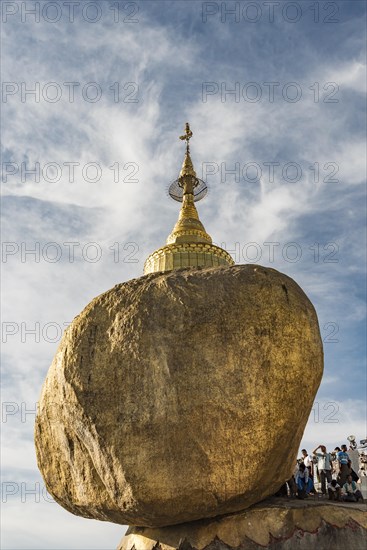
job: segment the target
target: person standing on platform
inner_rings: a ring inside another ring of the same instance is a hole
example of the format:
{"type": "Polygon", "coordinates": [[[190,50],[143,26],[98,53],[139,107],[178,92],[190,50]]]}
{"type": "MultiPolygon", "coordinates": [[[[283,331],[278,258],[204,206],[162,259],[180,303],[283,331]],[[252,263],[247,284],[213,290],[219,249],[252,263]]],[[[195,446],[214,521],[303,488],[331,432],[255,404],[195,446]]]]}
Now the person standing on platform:
{"type": "Polygon", "coordinates": [[[307,450],[306,449],[302,449],[302,459],[304,464],[308,470],[309,474],[309,478],[311,482],[311,487],[310,491],[311,493],[315,493],[315,491],[313,479],[313,473],[314,475],[313,469],[313,465],[314,467],[312,456],[308,454],[307,450]]]}
{"type": "Polygon", "coordinates": [[[334,450],[334,452],[332,454],[332,478],[336,480],[340,479],[339,478],[340,470],[339,460],[338,462],[337,453],[341,451],[340,447],[336,447],[334,450]]]}
{"type": "Polygon", "coordinates": [[[339,467],[340,469],[338,482],[342,487],[345,484],[347,477],[350,473],[350,461],[349,456],[347,452],[347,447],[346,445],[342,445],[340,450],[337,454],[337,459],[339,463],[339,467]]]}
{"type": "Polygon", "coordinates": [[[327,451],[325,445],[320,445],[313,451],[313,455],[317,458],[317,465],[320,477],[321,485],[321,491],[325,496],[327,492],[326,487],[326,482],[330,483],[332,478],[331,471],[331,455],[327,451]],[[317,452],[319,448],[321,452],[317,452]]]}

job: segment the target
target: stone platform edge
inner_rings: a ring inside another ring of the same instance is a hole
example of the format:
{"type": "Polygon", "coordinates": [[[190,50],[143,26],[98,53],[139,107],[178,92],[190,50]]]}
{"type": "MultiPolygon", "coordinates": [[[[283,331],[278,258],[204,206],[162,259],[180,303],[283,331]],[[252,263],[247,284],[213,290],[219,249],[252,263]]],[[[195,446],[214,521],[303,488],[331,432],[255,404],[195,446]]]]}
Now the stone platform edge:
{"type": "Polygon", "coordinates": [[[367,536],[367,507],[362,504],[329,502],[328,500],[316,500],[299,501],[272,497],[244,511],[220,517],[160,528],[138,527],[130,527],[121,541],[117,550],[185,550],[211,548],[241,548],[245,549],[270,548],[289,548],[297,548],[306,548],[307,546],[298,545],[297,539],[303,538],[306,545],[306,540],[322,543],[318,550],[325,548],[321,540],[339,538],[341,543],[353,535],[354,539],[354,550],[365,547],[367,536]]]}

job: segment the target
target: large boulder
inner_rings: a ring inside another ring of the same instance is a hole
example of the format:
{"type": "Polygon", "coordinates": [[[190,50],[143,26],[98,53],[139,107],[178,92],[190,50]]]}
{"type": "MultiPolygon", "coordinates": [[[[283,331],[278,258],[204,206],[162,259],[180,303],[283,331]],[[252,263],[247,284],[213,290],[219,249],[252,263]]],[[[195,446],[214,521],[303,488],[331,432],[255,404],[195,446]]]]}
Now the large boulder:
{"type": "Polygon", "coordinates": [[[94,299],[66,330],[43,387],[36,423],[35,437],[38,462],[48,490],[61,505],[74,514],[124,524],[151,526],[170,525],[241,510],[275,492],[292,473],[299,444],[322,376],[323,350],[316,313],[309,299],[292,279],[274,270],[255,265],[198,269],[184,269],[152,274],[120,284],[94,299]]]}

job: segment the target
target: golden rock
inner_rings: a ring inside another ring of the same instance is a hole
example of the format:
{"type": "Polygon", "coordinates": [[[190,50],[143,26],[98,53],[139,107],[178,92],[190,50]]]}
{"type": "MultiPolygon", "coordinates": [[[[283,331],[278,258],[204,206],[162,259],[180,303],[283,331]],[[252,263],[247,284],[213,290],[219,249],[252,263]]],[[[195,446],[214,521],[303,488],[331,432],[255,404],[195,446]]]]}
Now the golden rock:
{"type": "Polygon", "coordinates": [[[253,265],[197,269],[183,269],[151,274],[116,286],[93,300],[67,329],[50,369],[40,398],[35,437],[38,463],[48,490],[58,503],[74,514],[117,523],[156,527],[187,522],[242,510],[272,494],[291,476],[298,448],[322,374],[323,350],[316,313],[309,299],[292,279],[274,270],[253,265]]]}

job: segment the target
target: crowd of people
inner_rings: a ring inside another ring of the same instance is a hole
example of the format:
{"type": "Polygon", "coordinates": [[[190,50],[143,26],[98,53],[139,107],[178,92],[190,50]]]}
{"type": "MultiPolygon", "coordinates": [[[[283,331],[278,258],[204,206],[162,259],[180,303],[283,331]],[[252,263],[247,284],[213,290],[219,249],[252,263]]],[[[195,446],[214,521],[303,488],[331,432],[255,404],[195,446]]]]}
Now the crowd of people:
{"type": "Polygon", "coordinates": [[[293,475],[280,489],[276,496],[289,496],[303,499],[311,495],[321,495],[328,496],[329,500],[335,501],[358,502],[364,502],[362,494],[357,483],[361,476],[367,475],[367,455],[361,454],[352,443],[348,451],[346,444],[335,448],[333,452],[328,452],[325,445],[320,445],[314,449],[312,453],[308,453],[306,449],[302,449],[302,455],[297,461],[293,475]],[[321,494],[316,490],[314,481],[318,481],[321,487],[321,494]]]}

